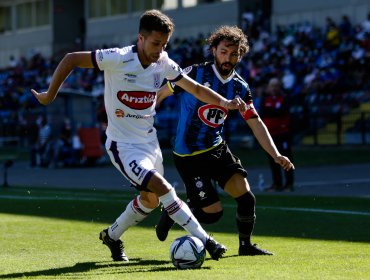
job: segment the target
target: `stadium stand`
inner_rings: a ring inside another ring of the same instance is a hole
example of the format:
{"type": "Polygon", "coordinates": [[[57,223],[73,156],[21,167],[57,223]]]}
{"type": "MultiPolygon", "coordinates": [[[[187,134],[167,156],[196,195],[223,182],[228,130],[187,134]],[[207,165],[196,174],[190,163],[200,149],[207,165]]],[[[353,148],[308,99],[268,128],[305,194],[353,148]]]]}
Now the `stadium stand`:
{"type": "MultiPolygon", "coordinates": [[[[256,105],[258,108],[259,96],[271,77],[279,77],[283,82],[284,89],[289,93],[293,101],[292,113],[295,119],[294,128],[298,141],[306,135],[313,134],[312,130],[325,127],[331,119],[320,116],[329,112],[333,115],[349,115],[363,103],[370,101],[370,30],[368,30],[368,19],[364,19],[362,24],[353,25],[348,16],[344,15],[339,23],[328,17],[326,26],[321,28],[305,22],[278,27],[272,32],[267,29],[262,17],[245,26],[245,31],[250,41],[251,51],[243,60],[237,70],[252,88],[256,105]]],[[[12,58],[8,67],[0,70],[0,142],[3,143],[9,139],[17,139],[21,143],[26,143],[23,123],[28,116],[41,109],[29,91],[30,88],[44,89],[48,84],[51,72],[57,62],[36,52],[29,60],[24,57],[17,59],[12,58]]],[[[172,58],[183,67],[202,61],[209,57],[204,43],[205,33],[196,37],[174,38],[170,43],[167,50],[172,58]]],[[[97,98],[102,94],[103,82],[102,73],[92,69],[77,69],[68,78],[62,88],[82,90],[97,98]]],[[[158,119],[175,122],[175,102],[170,99],[158,111],[158,119]]],[[[346,129],[354,131],[356,126],[361,126],[359,116],[346,125],[346,129]]],[[[239,128],[236,120],[232,125],[231,131],[239,128]]],[[[369,123],[369,112],[362,116],[369,123]]],[[[174,132],[173,125],[169,125],[172,135],[174,132]]],[[[103,48],[116,46],[103,45],[103,48]]]]}

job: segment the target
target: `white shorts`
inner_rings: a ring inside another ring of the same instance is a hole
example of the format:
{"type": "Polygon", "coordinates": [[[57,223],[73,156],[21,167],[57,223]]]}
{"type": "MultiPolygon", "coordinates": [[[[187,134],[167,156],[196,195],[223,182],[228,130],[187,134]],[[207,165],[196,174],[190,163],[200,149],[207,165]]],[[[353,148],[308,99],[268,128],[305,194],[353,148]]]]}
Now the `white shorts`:
{"type": "Polygon", "coordinates": [[[164,171],[163,166],[163,158],[157,138],[153,142],[136,144],[134,143],[125,143],[113,141],[108,138],[105,145],[107,151],[114,166],[139,190],[148,190],[147,187],[148,182],[154,173],[157,172],[163,176],[164,171]]]}

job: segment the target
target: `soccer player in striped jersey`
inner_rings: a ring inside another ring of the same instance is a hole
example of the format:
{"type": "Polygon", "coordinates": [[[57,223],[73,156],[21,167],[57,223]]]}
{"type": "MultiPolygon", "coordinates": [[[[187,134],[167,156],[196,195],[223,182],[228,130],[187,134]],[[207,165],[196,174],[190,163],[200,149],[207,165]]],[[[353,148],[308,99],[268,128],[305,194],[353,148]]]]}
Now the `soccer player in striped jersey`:
{"type": "MultiPolygon", "coordinates": [[[[230,150],[221,135],[228,110],[216,105],[208,104],[195,98],[180,86],[167,82],[168,86],[164,86],[158,94],[157,105],[166,97],[172,94],[178,94],[180,105],[179,119],[173,152],[175,165],[185,185],[189,205],[193,213],[201,223],[209,224],[217,222],[223,214],[223,209],[217,192],[211,183],[215,180],[223,190],[235,199],[237,207],[236,212],[236,222],[239,234],[239,255],[273,255],[268,251],[262,249],[251,243],[251,237],[255,222],[255,207],[256,201],[247,180],[247,173],[240,161],[230,150]]],[[[247,38],[240,28],[233,26],[222,26],[209,36],[207,41],[214,58],[214,62],[191,66],[183,70],[199,83],[216,91],[228,99],[240,96],[246,104],[246,110],[240,113],[263,148],[274,158],[275,162],[280,164],[286,171],[295,167],[289,159],[279,153],[266,127],[255,110],[249,85],[235,72],[236,65],[249,50],[247,38]]],[[[157,237],[161,240],[165,240],[170,229],[174,222],[163,210],[156,228],[157,237]]]]}
{"type": "Polygon", "coordinates": [[[161,203],[174,221],[181,225],[190,233],[203,241],[208,252],[213,259],[218,260],[226,252],[226,247],[218,243],[206,233],[188,207],[177,195],[174,189],[163,176],[163,160],[157,137],[156,131],[153,125],[155,112],[156,94],[165,79],[184,88],[205,102],[220,106],[225,109],[244,109],[246,104],[239,98],[227,99],[183,74],[182,69],[172,60],[168,56],[165,48],[174,30],[174,25],[172,20],[158,10],[147,11],[140,17],[137,45],[118,48],[98,50],[91,52],[76,52],[67,54],[59,64],[53,75],[48,91],[40,93],[34,90],[31,91],[40,103],[46,105],[54,100],[62,83],[75,67],[86,68],[96,68],[103,71],[105,84],[104,98],[108,120],[106,147],[108,153],[113,164],[132,184],[141,193],[127,205],[125,210],[110,227],[101,231],[99,237],[110,250],[113,261],[129,261],[125,254],[123,243],[120,238],[128,228],[137,224],[145,218],[161,203]]]}

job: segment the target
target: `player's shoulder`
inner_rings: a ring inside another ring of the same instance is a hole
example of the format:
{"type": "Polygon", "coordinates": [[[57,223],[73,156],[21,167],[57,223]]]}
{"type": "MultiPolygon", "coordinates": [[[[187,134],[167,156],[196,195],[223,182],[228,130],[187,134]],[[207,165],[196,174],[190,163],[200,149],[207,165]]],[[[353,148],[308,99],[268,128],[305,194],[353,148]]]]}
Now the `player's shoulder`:
{"type": "Polygon", "coordinates": [[[106,48],[100,49],[96,51],[101,54],[104,57],[118,58],[119,57],[133,57],[133,52],[134,54],[133,48],[135,46],[126,46],[128,47],[117,48],[119,47],[106,48]]]}
{"type": "Polygon", "coordinates": [[[239,83],[243,85],[241,86],[244,86],[249,89],[249,84],[242,78],[240,74],[235,71],[234,76],[234,80],[239,83]]]}

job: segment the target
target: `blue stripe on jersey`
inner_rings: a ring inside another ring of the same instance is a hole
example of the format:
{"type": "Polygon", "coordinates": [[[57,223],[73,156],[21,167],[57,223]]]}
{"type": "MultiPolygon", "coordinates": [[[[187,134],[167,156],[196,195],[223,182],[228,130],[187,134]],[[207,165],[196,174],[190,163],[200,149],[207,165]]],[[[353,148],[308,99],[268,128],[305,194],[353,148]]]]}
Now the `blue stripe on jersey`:
{"type": "MultiPolygon", "coordinates": [[[[199,131],[196,144],[198,148],[198,150],[204,150],[210,147],[208,146],[210,145],[206,145],[205,141],[206,137],[206,135],[212,133],[213,127],[212,129],[208,126],[203,124],[199,131]]],[[[217,92],[218,90],[219,84],[220,82],[216,75],[214,75],[213,78],[211,89],[217,92]]],[[[202,79],[204,75],[204,68],[202,68],[198,70],[196,80],[198,81],[202,79]]]]}
{"type": "Polygon", "coordinates": [[[193,115],[197,113],[198,106],[197,105],[198,101],[194,96],[186,92],[184,92],[178,96],[180,96],[180,107],[179,122],[177,128],[175,143],[175,150],[182,154],[188,154],[192,153],[188,146],[182,145],[182,139],[186,139],[188,133],[188,129],[191,124],[193,117],[193,115]]]}

